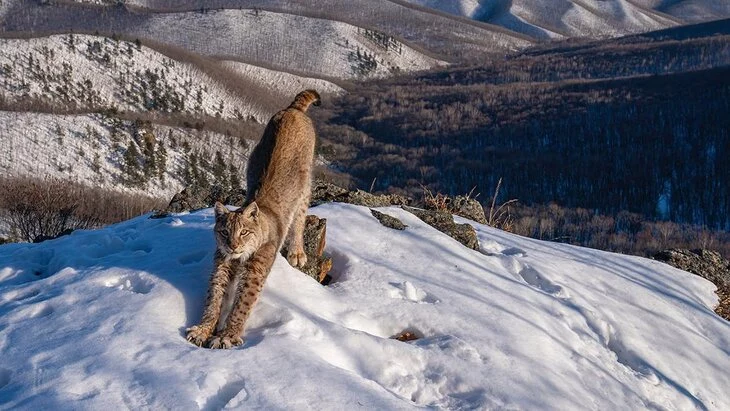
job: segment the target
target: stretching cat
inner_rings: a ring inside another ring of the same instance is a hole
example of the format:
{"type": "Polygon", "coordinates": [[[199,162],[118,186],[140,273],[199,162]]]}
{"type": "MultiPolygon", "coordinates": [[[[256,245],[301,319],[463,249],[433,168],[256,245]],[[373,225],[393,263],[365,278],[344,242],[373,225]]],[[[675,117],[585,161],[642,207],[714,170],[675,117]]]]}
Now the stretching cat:
{"type": "Polygon", "coordinates": [[[245,323],[262,289],[278,251],[286,239],[288,246],[288,260],[291,265],[302,267],[307,261],[303,246],[303,232],[311,191],[311,179],[315,142],[315,132],[311,121],[305,113],[310,105],[320,105],[320,96],[315,90],[307,90],[298,94],[290,106],[274,115],[269,122],[260,141],[254,149],[249,160],[247,172],[248,196],[246,206],[232,212],[219,202],[215,204],[215,234],[217,245],[214,261],[215,269],[210,279],[206,303],[201,323],[187,330],[187,340],[198,346],[206,345],[211,348],[229,348],[243,343],[242,336],[245,323]],[[232,308],[227,316],[224,308],[232,308]]]}

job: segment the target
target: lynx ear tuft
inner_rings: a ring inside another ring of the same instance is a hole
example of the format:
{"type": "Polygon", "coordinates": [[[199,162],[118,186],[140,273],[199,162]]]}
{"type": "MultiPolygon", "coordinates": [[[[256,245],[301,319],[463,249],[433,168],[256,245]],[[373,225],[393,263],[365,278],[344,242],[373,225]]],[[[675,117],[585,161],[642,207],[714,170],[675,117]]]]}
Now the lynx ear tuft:
{"type": "Polygon", "coordinates": [[[257,220],[259,213],[259,208],[255,201],[253,201],[244,209],[239,209],[238,211],[242,213],[245,217],[253,219],[255,221],[257,220]]]}
{"type": "Polygon", "coordinates": [[[230,211],[220,202],[216,202],[214,206],[215,212],[216,217],[218,217],[229,213],[230,211]]]}

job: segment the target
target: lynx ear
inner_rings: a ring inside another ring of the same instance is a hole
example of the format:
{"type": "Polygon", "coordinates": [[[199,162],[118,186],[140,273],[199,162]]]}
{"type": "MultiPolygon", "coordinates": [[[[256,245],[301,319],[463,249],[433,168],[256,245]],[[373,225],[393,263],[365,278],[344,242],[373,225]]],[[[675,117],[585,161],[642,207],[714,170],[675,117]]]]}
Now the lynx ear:
{"type": "Polygon", "coordinates": [[[259,208],[255,201],[253,201],[244,209],[239,209],[238,212],[243,214],[245,217],[253,219],[255,221],[257,220],[259,213],[259,208]]]}
{"type": "Polygon", "coordinates": [[[230,212],[221,202],[216,202],[214,207],[215,211],[215,217],[219,217],[226,214],[230,212]]]}

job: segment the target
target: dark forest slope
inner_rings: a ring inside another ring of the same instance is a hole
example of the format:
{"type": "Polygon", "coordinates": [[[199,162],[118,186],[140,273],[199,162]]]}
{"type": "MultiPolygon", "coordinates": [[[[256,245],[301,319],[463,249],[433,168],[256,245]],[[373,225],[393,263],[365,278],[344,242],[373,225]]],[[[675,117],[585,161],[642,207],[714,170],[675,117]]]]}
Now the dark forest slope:
{"type": "Polygon", "coordinates": [[[353,175],[361,186],[369,186],[374,178],[376,190],[399,188],[419,192],[421,183],[433,190],[447,193],[490,192],[500,177],[504,179],[504,198],[517,198],[526,205],[555,201],[567,207],[585,207],[609,214],[624,210],[650,216],[726,229],[730,227],[730,115],[730,35],[708,35],[707,31],[682,29],[659,36],[634,36],[622,39],[582,44],[571,42],[532,51],[480,67],[457,68],[413,77],[361,85],[320,113],[322,151],[333,160],[335,166],[353,175]]]}

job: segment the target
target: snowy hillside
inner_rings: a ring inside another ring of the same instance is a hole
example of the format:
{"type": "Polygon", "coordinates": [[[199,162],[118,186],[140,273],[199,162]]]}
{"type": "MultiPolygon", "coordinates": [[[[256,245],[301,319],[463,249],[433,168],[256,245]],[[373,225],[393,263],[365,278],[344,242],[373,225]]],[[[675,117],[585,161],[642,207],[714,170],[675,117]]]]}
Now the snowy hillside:
{"type": "Polygon", "coordinates": [[[264,123],[272,113],[271,108],[262,104],[253,96],[235,93],[191,64],[176,61],[139,43],[98,36],[66,34],[32,39],[0,39],[0,86],[9,102],[24,97],[48,100],[62,107],[69,105],[82,108],[112,107],[124,111],[151,111],[191,113],[229,118],[253,118],[264,123]]]}
{"type": "Polygon", "coordinates": [[[312,18],[297,15],[253,10],[219,10],[204,14],[194,12],[152,14],[142,27],[133,31],[140,35],[183,46],[198,53],[209,55],[232,56],[248,61],[265,63],[269,66],[284,69],[296,69],[311,76],[345,79],[354,78],[383,77],[399,71],[424,70],[442,63],[416,51],[385,33],[375,32],[332,20],[312,18]],[[212,36],[218,37],[223,33],[234,41],[212,41],[212,36]]]}
{"type": "Polygon", "coordinates": [[[309,211],[328,220],[326,253],[334,258],[334,282],[326,288],[287,265],[285,258],[278,258],[247,327],[245,345],[225,352],[198,348],[185,341],[184,330],[199,319],[214,251],[212,209],[155,220],[142,217],[96,231],[83,231],[40,244],[0,245],[0,408],[7,409],[237,409],[413,409],[425,406],[454,409],[604,409],[730,410],[728,370],[730,366],[730,325],[710,310],[717,299],[709,282],[654,261],[527,239],[475,224],[483,251],[469,250],[397,207],[382,209],[409,224],[405,231],[394,231],[379,224],[365,207],[329,203],[309,211]],[[407,329],[421,338],[407,343],[388,338],[407,329]]]}
{"type": "Polygon", "coordinates": [[[252,142],[208,131],[164,126],[144,122],[124,121],[98,114],[78,115],[63,115],[0,111],[0,176],[52,176],[84,183],[90,186],[140,193],[167,199],[202,175],[212,181],[227,181],[233,173],[242,179],[252,142]],[[214,171],[221,168],[220,176],[215,176],[214,171]]]}
{"type": "MultiPolygon", "coordinates": [[[[678,13],[673,16],[662,12],[662,8],[658,2],[635,0],[584,0],[576,1],[562,0],[538,1],[534,0],[494,1],[462,0],[458,1],[446,0],[406,0],[412,3],[434,8],[447,12],[502,26],[506,28],[538,38],[573,37],[611,37],[632,33],[656,30],[680,24],[688,13],[678,13]]],[[[696,21],[697,19],[687,18],[686,21],[696,21]]],[[[730,14],[729,8],[726,15],[730,14]]]]}
{"type": "Polygon", "coordinates": [[[211,10],[194,6],[190,11],[146,13],[142,10],[131,12],[127,8],[59,5],[42,7],[27,2],[13,10],[13,15],[2,24],[8,32],[34,30],[40,32],[92,32],[115,33],[131,38],[149,39],[205,56],[241,61],[283,71],[292,71],[309,77],[345,79],[382,77],[392,73],[427,69],[444,63],[416,50],[386,32],[370,30],[339,21],[256,9],[241,9],[239,4],[233,9],[211,10]]]}
{"type": "Polygon", "coordinates": [[[318,79],[299,76],[285,72],[273,70],[249,64],[232,61],[223,61],[222,65],[244,78],[265,88],[269,94],[275,95],[277,99],[288,103],[292,96],[292,91],[296,91],[308,89],[315,89],[321,94],[330,94],[335,95],[345,92],[341,87],[329,81],[318,79]]]}

